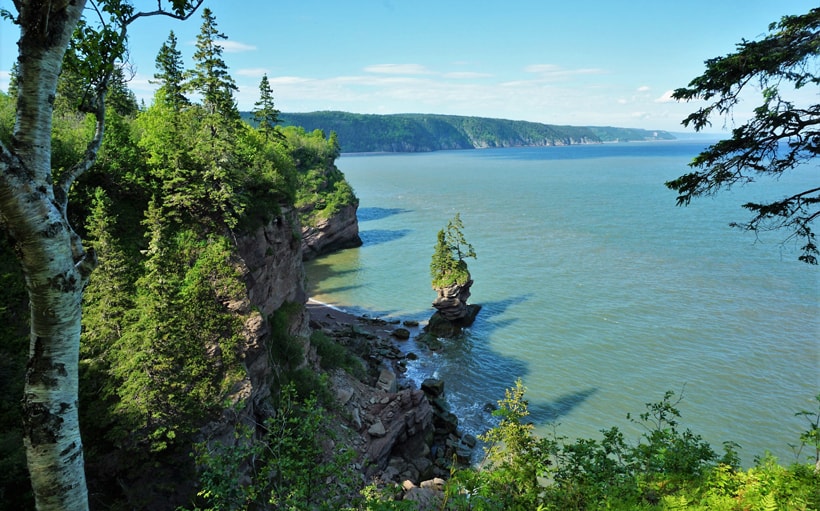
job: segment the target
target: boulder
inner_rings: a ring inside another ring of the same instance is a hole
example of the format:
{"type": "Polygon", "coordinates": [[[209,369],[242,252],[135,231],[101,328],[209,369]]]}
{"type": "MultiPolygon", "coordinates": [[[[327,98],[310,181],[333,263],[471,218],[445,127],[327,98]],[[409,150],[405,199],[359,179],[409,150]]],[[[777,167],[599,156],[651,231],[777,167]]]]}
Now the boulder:
{"type": "Polygon", "coordinates": [[[399,340],[405,340],[409,339],[410,335],[410,331],[406,328],[398,328],[393,331],[391,335],[395,338],[399,340]]]}
{"type": "Polygon", "coordinates": [[[409,501],[416,502],[418,511],[432,511],[440,509],[444,500],[444,495],[442,491],[439,491],[433,488],[427,488],[413,487],[404,495],[404,500],[409,501]]]}
{"type": "Polygon", "coordinates": [[[397,390],[397,379],[395,374],[391,371],[387,369],[382,369],[380,373],[379,378],[377,382],[377,388],[381,389],[389,393],[395,393],[397,390]]]}
{"type": "Polygon", "coordinates": [[[436,398],[444,394],[444,381],[439,379],[433,378],[428,378],[423,380],[421,384],[421,390],[430,398],[436,398]]]}
{"type": "Polygon", "coordinates": [[[376,420],[371,426],[368,430],[368,434],[374,437],[380,438],[385,436],[386,432],[384,425],[380,420],[376,420]]]}

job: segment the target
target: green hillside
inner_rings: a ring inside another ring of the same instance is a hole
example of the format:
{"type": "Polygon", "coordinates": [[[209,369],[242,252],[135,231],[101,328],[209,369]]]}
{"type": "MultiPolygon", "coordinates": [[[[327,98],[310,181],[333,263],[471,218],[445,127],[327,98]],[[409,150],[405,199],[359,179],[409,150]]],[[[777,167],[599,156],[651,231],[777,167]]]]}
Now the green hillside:
{"type": "Polygon", "coordinates": [[[280,117],[283,125],[301,126],[308,132],[319,129],[327,133],[336,131],[342,152],[421,152],[441,150],[505,147],[544,146],[647,140],[670,140],[676,138],[667,132],[613,127],[584,127],[562,126],[523,121],[462,116],[427,114],[395,114],[389,115],[359,114],[335,111],[323,111],[306,113],[282,113],[280,117]]]}

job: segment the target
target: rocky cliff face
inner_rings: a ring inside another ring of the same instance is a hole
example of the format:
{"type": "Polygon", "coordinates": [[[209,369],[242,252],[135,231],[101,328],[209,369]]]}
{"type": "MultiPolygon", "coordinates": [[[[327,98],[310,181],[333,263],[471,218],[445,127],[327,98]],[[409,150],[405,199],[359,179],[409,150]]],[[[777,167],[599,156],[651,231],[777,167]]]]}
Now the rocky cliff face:
{"type": "MultiPolygon", "coordinates": [[[[299,223],[295,210],[283,208],[282,213],[270,222],[251,233],[237,239],[239,264],[243,271],[247,289],[247,299],[228,305],[231,309],[245,316],[244,331],[245,340],[244,359],[247,375],[234,389],[230,397],[232,408],[224,413],[221,419],[207,425],[202,431],[204,437],[209,440],[228,444],[235,442],[234,432],[239,423],[251,427],[272,414],[269,401],[271,383],[274,369],[268,355],[267,342],[270,332],[267,318],[287,302],[303,304],[307,299],[304,289],[304,274],[301,245],[298,237],[299,223]]],[[[293,317],[288,329],[290,334],[306,339],[310,336],[308,311],[304,311],[293,317]]]]}
{"type": "Polygon", "coordinates": [[[326,219],[317,220],[313,226],[302,226],[302,256],[304,260],[310,260],[327,253],[342,249],[361,246],[362,242],[359,236],[357,214],[358,204],[352,204],[343,207],[335,214],[326,219]]]}

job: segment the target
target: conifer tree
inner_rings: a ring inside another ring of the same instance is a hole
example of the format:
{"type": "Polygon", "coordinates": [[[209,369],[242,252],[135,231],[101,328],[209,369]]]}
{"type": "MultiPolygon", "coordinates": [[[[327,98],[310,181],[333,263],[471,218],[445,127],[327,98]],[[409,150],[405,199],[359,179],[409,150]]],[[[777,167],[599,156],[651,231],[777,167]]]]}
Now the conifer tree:
{"type": "Polygon", "coordinates": [[[280,112],[275,108],[272,91],[267,75],[268,74],[264,74],[259,85],[260,99],[255,103],[255,107],[253,111],[254,119],[258,124],[258,130],[264,135],[264,139],[267,141],[274,136],[284,140],[284,136],[276,130],[276,125],[280,122],[278,117],[280,112]]]}
{"type": "Polygon", "coordinates": [[[449,221],[446,228],[439,231],[430,267],[433,289],[441,289],[455,284],[464,285],[470,280],[470,275],[465,258],[476,258],[476,254],[471,244],[467,242],[462,231],[464,226],[460,218],[460,214],[456,213],[455,217],[449,221]]]}
{"type": "Polygon", "coordinates": [[[226,35],[218,31],[215,17],[210,9],[205,8],[202,15],[203,21],[200,33],[197,37],[196,50],[194,54],[195,68],[190,75],[190,88],[202,95],[202,104],[209,115],[217,114],[227,119],[238,120],[239,114],[232,94],[239,89],[228,72],[228,68],[222,57],[223,51],[220,41],[228,39],[226,35]]]}
{"type": "Polygon", "coordinates": [[[117,243],[114,233],[116,219],[112,214],[112,203],[102,188],[96,188],[94,195],[91,212],[87,221],[88,238],[98,257],[98,266],[90,278],[84,294],[83,337],[81,352],[84,357],[93,356],[105,350],[119,339],[124,328],[123,321],[125,313],[131,306],[130,301],[131,289],[128,276],[130,266],[124,253],[117,243]]]}
{"type": "MultiPolygon", "coordinates": [[[[739,184],[747,184],[766,177],[777,178],[794,170],[816,170],[814,161],[820,154],[820,103],[813,100],[820,84],[820,8],[816,7],[804,14],[784,17],[769,26],[769,34],[757,41],[743,40],[732,54],[706,60],[704,73],[691,81],[687,87],[674,90],[672,97],[678,100],[705,100],[707,104],[688,116],[682,123],[699,131],[711,125],[714,117],[730,119],[741,98],[759,96],[760,104],[752,110],[754,115],[743,124],[732,129],[732,136],[708,147],[692,160],[689,172],[666,183],[667,187],[678,192],[677,205],[687,205],[697,197],[710,196],[739,184]],[[816,92],[804,94],[805,100],[793,91],[805,88],[816,92]]],[[[770,198],[763,202],[749,202],[742,206],[752,213],[749,220],[729,225],[748,231],[784,230],[788,239],[796,241],[801,252],[800,261],[817,266],[820,252],[814,230],[820,214],[820,187],[817,182],[806,181],[806,189],[782,198],[770,198]]]]}
{"type": "Polygon", "coordinates": [[[189,101],[184,94],[185,86],[185,72],[181,54],[177,47],[177,38],[172,30],[167,40],[161,47],[155,61],[157,70],[153,77],[160,86],[156,94],[156,98],[170,106],[173,112],[180,113],[185,106],[189,105],[189,101]]]}
{"type": "Polygon", "coordinates": [[[128,0],[94,1],[95,15],[88,24],[82,19],[87,1],[14,1],[13,13],[4,8],[0,9],[3,18],[12,20],[19,29],[17,98],[13,133],[8,142],[0,141],[0,215],[3,229],[16,241],[16,255],[23,269],[29,301],[31,346],[22,405],[26,453],[37,509],[42,510],[85,510],[89,508],[77,407],[78,395],[78,374],[83,290],[96,263],[94,253],[86,249],[68,217],[69,191],[78,178],[92,166],[100,148],[105,131],[105,94],[113,70],[125,51],[129,25],[144,16],[165,15],[183,20],[200,6],[201,0],[158,0],[152,12],[139,12],[128,0]],[[54,103],[59,75],[71,53],[92,85],[82,105],[83,111],[93,115],[95,130],[80,158],[57,177],[53,172],[52,147],[54,103]],[[83,53],[67,52],[74,39],[83,53]]]}

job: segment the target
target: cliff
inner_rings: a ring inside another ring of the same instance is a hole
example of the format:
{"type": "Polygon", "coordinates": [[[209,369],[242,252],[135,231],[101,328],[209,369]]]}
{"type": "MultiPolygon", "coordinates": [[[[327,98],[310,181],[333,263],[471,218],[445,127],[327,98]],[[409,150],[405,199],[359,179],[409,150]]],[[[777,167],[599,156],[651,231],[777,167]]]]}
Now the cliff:
{"type": "Polygon", "coordinates": [[[357,216],[358,202],[342,206],[333,214],[328,217],[316,217],[312,225],[304,225],[301,230],[302,236],[302,256],[304,260],[310,260],[327,253],[342,249],[360,246],[362,242],[359,236],[359,232],[357,216]]]}
{"type": "Polygon", "coordinates": [[[304,113],[282,113],[281,118],[283,124],[302,127],[307,131],[320,130],[326,133],[336,132],[342,152],[422,152],[443,150],[506,147],[549,146],[625,141],[675,139],[666,131],[619,128],[615,127],[585,127],[563,126],[524,121],[465,116],[418,114],[374,115],[331,111],[304,113]]]}
{"type": "MultiPolygon", "coordinates": [[[[301,225],[302,253],[305,261],[336,250],[360,246],[362,242],[359,236],[357,214],[359,201],[344,175],[335,164],[335,160],[338,156],[338,146],[331,151],[320,153],[317,159],[315,151],[309,152],[294,148],[299,186],[295,202],[301,225]]],[[[320,133],[317,139],[324,141],[324,134],[320,133]]]]}
{"type": "MultiPolygon", "coordinates": [[[[243,356],[246,375],[235,387],[226,401],[230,406],[218,420],[209,423],[201,429],[201,437],[211,444],[234,445],[238,440],[235,432],[241,426],[253,429],[267,417],[275,413],[270,402],[272,377],[276,369],[268,353],[270,330],[267,318],[286,302],[305,303],[306,295],[303,287],[304,275],[301,259],[301,246],[298,239],[294,234],[298,228],[298,217],[292,209],[283,209],[281,214],[265,225],[237,239],[238,264],[241,268],[247,291],[245,299],[228,305],[230,309],[245,316],[243,334],[245,341],[243,356]]],[[[294,317],[288,328],[292,333],[306,338],[309,334],[309,315],[306,311],[294,317]]]]}

